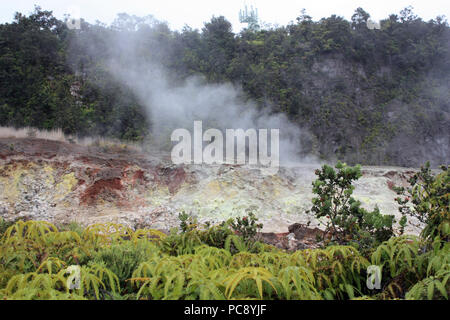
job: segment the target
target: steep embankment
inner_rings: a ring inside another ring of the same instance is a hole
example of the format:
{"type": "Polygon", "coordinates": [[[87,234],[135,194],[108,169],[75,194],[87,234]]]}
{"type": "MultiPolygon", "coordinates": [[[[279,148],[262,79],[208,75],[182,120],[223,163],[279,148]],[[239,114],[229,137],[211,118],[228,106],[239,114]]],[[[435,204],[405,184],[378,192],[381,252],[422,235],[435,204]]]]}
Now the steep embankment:
{"type": "MultiPolygon", "coordinates": [[[[264,224],[264,232],[288,232],[288,226],[296,222],[304,224],[310,221],[310,227],[320,226],[318,221],[305,212],[311,205],[311,183],[314,178],[314,169],[320,165],[303,165],[281,168],[277,175],[269,176],[261,175],[260,170],[243,166],[174,166],[167,154],[155,152],[149,155],[119,146],[106,148],[92,147],[40,139],[1,138],[0,143],[0,217],[11,219],[22,217],[60,222],[78,221],[83,224],[113,221],[135,226],[149,226],[166,230],[178,225],[178,213],[182,210],[195,215],[202,221],[220,221],[232,216],[244,215],[247,210],[253,210],[264,224]]],[[[363,167],[363,176],[357,183],[355,195],[368,208],[378,205],[383,214],[397,214],[396,195],[390,188],[394,185],[404,184],[414,169],[387,167],[363,167]]],[[[420,228],[416,221],[406,230],[416,234],[420,228]]]]}

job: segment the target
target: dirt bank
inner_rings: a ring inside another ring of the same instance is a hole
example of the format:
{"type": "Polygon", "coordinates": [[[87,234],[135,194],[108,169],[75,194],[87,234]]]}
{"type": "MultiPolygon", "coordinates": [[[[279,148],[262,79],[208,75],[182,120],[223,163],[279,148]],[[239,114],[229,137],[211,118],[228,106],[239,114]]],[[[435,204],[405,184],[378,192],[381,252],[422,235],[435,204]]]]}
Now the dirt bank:
{"type": "MultiPolygon", "coordinates": [[[[24,138],[0,138],[0,216],[7,219],[24,218],[41,219],[59,222],[77,221],[83,224],[111,221],[125,223],[133,227],[137,224],[166,230],[178,225],[178,213],[183,210],[197,216],[198,220],[216,222],[253,211],[264,224],[264,232],[289,233],[288,227],[295,223],[310,224],[311,228],[322,228],[320,222],[305,212],[311,205],[311,183],[314,178],[314,171],[319,165],[300,165],[280,168],[278,174],[270,176],[262,175],[260,171],[248,166],[216,166],[200,165],[178,166],[171,164],[168,154],[154,151],[146,154],[121,146],[106,148],[82,146],[58,141],[24,138]]],[[[363,167],[363,176],[356,184],[355,195],[368,209],[378,205],[382,213],[398,215],[393,185],[404,185],[415,169],[392,167],[363,167]]],[[[415,220],[406,229],[411,233],[418,233],[421,227],[415,220]]]]}

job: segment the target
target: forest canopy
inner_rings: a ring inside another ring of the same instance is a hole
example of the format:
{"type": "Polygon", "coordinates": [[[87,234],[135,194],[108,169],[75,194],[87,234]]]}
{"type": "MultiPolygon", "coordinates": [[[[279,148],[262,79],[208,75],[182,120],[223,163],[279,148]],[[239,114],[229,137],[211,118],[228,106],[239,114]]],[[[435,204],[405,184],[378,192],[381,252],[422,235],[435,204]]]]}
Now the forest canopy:
{"type": "Polygon", "coordinates": [[[408,8],[381,21],[379,30],[366,28],[370,13],[358,7],[350,21],[335,15],[315,21],[303,11],[292,24],[277,27],[249,28],[233,34],[231,23],[222,16],[214,17],[199,30],[187,26],[180,31],[171,30],[166,23],[158,21],[151,16],[141,17],[119,14],[111,25],[81,21],[81,30],[72,30],[49,11],[37,7],[29,17],[17,12],[13,22],[0,25],[0,126],[29,127],[44,129],[60,128],[67,134],[82,136],[103,136],[145,142],[151,135],[151,120],[133,91],[111,77],[107,62],[110,52],[107,42],[117,34],[138,38],[140,42],[139,53],[143,59],[157,59],[170,74],[174,85],[193,76],[201,76],[206,83],[231,83],[242,88],[244,100],[254,101],[259,109],[284,114],[299,127],[311,133],[305,150],[325,159],[339,159],[352,163],[417,166],[429,159],[433,165],[443,164],[450,157],[449,139],[450,28],[443,16],[426,22],[408,8]]]}

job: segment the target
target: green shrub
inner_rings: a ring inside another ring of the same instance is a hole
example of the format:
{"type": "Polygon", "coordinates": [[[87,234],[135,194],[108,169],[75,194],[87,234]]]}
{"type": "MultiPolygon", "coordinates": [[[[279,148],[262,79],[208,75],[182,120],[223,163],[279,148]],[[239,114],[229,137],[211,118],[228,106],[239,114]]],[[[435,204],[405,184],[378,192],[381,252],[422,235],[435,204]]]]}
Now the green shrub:
{"type": "Polygon", "coordinates": [[[243,237],[244,241],[248,243],[249,242],[254,241],[258,231],[262,229],[263,225],[257,223],[258,220],[254,214],[254,213],[250,212],[247,216],[242,217],[236,217],[235,221],[231,221],[231,226],[234,232],[243,237]]]}
{"type": "Polygon", "coordinates": [[[5,220],[2,218],[0,218],[0,237],[2,236],[9,227],[15,224],[15,221],[9,221],[5,220]]]}
{"type": "Polygon", "coordinates": [[[96,299],[109,300],[132,299],[301,299],[449,299],[450,247],[446,233],[448,191],[448,177],[445,172],[434,178],[425,170],[420,177],[431,187],[412,189],[418,198],[414,203],[418,209],[414,212],[430,225],[423,238],[404,235],[396,237],[392,232],[393,217],[381,215],[377,208],[372,211],[362,210],[359,202],[351,197],[354,188],[351,183],[361,176],[359,165],[352,168],[338,162],[336,170],[326,165],[315,173],[320,177],[314,182],[314,191],[318,196],[313,199],[313,210],[318,218],[328,217],[327,231],[334,243],[329,242],[327,247],[287,252],[257,241],[256,235],[261,226],[253,214],[213,226],[209,223],[201,226],[184,212],[180,214],[181,230],[174,228],[168,236],[156,230],[146,229],[133,230],[126,226],[112,223],[95,224],[83,229],[75,224],[59,229],[51,223],[43,221],[20,221],[2,226],[0,241],[0,299],[96,299]],[[368,289],[366,285],[367,269],[371,265],[380,266],[382,273],[382,290],[368,289]]]}
{"type": "Polygon", "coordinates": [[[327,218],[325,232],[330,237],[332,242],[343,244],[356,243],[361,247],[373,246],[390,238],[393,234],[394,215],[382,215],[377,207],[372,211],[367,211],[361,207],[361,203],[351,196],[355,188],[352,183],[362,176],[360,166],[350,167],[340,162],[335,165],[336,171],[330,166],[324,165],[321,169],[317,169],[315,173],[318,177],[313,183],[313,193],[318,195],[312,199],[313,206],[311,210],[318,219],[327,218]]]}
{"type": "Polygon", "coordinates": [[[450,238],[450,173],[447,166],[441,166],[442,172],[437,175],[433,175],[430,167],[430,163],[428,162],[422,167],[420,171],[414,174],[409,180],[410,187],[406,188],[402,187],[396,187],[395,189],[400,197],[395,198],[399,206],[399,210],[402,215],[415,217],[425,224],[425,228],[421,231],[421,236],[431,242],[437,237],[443,242],[448,242],[450,238]]]}
{"type": "Polygon", "coordinates": [[[217,225],[212,225],[207,222],[204,227],[204,230],[199,231],[200,238],[203,243],[213,247],[220,248],[225,248],[225,243],[228,237],[233,234],[233,233],[230,227],[231,220],[225,221],[217,225]]]}
{"type": "Polygon", "coordinates": [[[75,232],[58,230],[50,223],[31,221],[25,222],[19,221],[8,229],[0,241],[0,299],[98,299],[106,300],[129,299],[354,299],[448,299],[450,247],[447,242],[443,247],[438,240],[432,244],[431,250],[424,250],[424,241],[412,236],[393,237],[375,248],[370,262],[353,246],[331,245],[325,248],[300,250],[292,253],[266,246],[256,241],[247,242],[239,235],[231,234],[224,238],[229,231],[228,222],[202,230],[195,229],[182,233],[174,232],[167,237],[153,230],[142,229],[134,231],[124,226],[114,224],[94,225],[84,230],[79,238],[75,232]],[[366,270],[370,263],[382,267],[382,290],[373,292],[366,287],[366,270]],[[73,257],[81,251],[85,252],[82,264],[74,263],[73,257]],[[79,270],[79,287],[73,282],[74,270],[79,270]],[[64,255],[59,252],[60,248],[64,248],[64,255]],[[206,243],[224,247],[214,247],[206,243]],[[27,267],[19,267],[22,262],[27,267]]]}
{"type": "Polygon", "coordinates": [[[141,241],[136,244],[130,241],[122,243],[114,244],[108,247],[102,248],[92,256],[92,262],[102,264],[116,275],[122,288],[129,288],[127,281],[132,276],[132,272],[144,261],[148,258],[147,250],[148,246],[146,243],[141,241]]]}
{"type": "Polygon", "coordinates": [[[196,220],[190,215],[184,211],[183,211],[179,213],[178,218],[180,221],[180,226],[182,233],[185,233],[189,231],[197,228],[198,224],[196,220]]]}

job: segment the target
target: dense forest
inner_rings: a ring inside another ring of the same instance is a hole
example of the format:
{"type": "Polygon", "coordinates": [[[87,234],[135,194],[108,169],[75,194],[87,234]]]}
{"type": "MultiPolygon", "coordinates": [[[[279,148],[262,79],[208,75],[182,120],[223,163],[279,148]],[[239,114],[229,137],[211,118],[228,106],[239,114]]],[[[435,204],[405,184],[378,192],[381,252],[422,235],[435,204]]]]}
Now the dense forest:
{"type": "Polygon", "coordinates": [[[232,32],[232,25],[223,17],[213,17],[200,31],[187,26],[181,31],[171,31],[167,24],[150,17],[139,17],[122,14],[109,26],[82,21],[80,30],[72,30],[50,13],[37,7],[29,17],[17,12],[13,22],[0,25],[0,126],[29,127],[44,129],[62,128],[65,133],[80,136],[102,136],[145,142],[151,135],[151,120],[132,90],[112,77],[107,62],[111,54],[109,40],[118,35],[140,39],[139,54],[144,59],[157,60],[169,73],[174,86],[192,76],[201,76],[206,83],[229,83],[242,88],[243,100],[253,100],[259,109],[284,114],[299,127],[310,133],[305,151],[315,154],[324,159],[340,159],[352,163],[416,166],[428,160],[435,166],[449,160],[450,95],[450,27],[442,16],[426,23],[409,8],[380,21],[381,29],[368,29],[367,24],[370,15],[361,8],[356,10],[350,21],[334,15],[314,22],[304,11],[290,25],[277,27],[247,28],[236,34],[232,32]]]}

